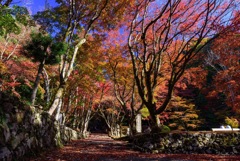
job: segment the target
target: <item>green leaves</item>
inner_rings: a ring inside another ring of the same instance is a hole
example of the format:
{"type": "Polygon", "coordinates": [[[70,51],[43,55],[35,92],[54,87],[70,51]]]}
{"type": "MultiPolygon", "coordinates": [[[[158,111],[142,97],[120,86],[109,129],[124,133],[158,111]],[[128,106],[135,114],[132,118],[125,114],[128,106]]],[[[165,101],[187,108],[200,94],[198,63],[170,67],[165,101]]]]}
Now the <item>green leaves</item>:
{"type": "Polygon", "coordinates": [[[30,18],[29,13],[27,9],[28,8],[17,6],[13,6],[13,8],[11,12],[11,14],[15,19],[17,22],[23,24],[25,26],[27,26],[29,23],[30,18]]]}
{"type": "Polygon", "coordinates": [[[53,38],[50,35],[41,33],[32,33],[31,35],[32,41],[24,48],[26,49],[28,54],[32,54],[28,56],[33,56],[36,62],[37,61],[41,61],[45,59],[47,64],[54,64],[59,62],[60,60],[60,56],[64,54],[66,52],[67,48],[67,44],[66,44],[62,42],[54,42],[53,38]]]}
{"type": "Polygon", "coordinates": [[[62,55],[66,52],[68,47],[66,43],[60,42],[56,42],[52,44],[51,49],[51,54],[47,60],[46,59],[46,63],[50,64],[54,64],[60,62],[61,58],[61,54],[62,55]]]}
{"type": "Polygon", "coordinates": [[[1,8],[0,13],[0,36],[4,36],[5,37],[6,35],[12,33],[17,34],[21,33],[19,24],[26,26],[28,25],[30,21],[30,17],[28,12],[26,8],[25,7],[15,6],[14,6],[11,8],[5,6],[1,8]]]}
{"type": "Polygon", "coordinates": [[[0,36],[4,36],[8,34],[6,33],[12,33],[19,34],[20,32],[20,30],[14,18],[10,13],[11,10],[7,7],[3,7],[0,11],[0,36]]]}
{"type": "Polygon", "coordinates": [[[44,35],[41,33],[32,33],[31,36],[32,40],[25,48],[28,52],[29,53],[33,56],[35,60],[40,61],[41,61],[46,58],[47,54],[47,48],[51,45],[52,41],[52,38],[48,35],[44,35]]]}

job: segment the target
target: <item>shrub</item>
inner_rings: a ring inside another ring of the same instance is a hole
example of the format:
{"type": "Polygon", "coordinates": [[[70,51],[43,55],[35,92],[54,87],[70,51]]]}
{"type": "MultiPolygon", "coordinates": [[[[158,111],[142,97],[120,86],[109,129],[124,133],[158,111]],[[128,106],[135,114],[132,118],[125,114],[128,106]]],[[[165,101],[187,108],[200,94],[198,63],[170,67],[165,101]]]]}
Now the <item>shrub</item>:
{"type": "Polygon", "coordinates": [[[169,133],[171,131],[169,127],[165,125],[162,125],[161,128],[161,132],[164,133],[169,133]]]}
{"type": "Polygon", "coordinates": [[[237,119],[233,118],[226,117],[225,122],[226,124],[231,126],[233,128],[238,128],[239,127],[239,123],[237,119]]]}

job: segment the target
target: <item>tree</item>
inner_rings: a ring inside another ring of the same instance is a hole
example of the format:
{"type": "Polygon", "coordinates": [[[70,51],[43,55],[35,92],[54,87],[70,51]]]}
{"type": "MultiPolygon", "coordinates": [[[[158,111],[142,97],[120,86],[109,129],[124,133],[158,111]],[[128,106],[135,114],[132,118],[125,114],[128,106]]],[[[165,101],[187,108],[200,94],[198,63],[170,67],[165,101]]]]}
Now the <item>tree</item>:
{"type": "Polygon", "coordinates": [[[167,108],[172,96],[175,85],[184,73],[187,65],[201,50],[205,46],[225,31],[222,26],[228,22],[230,23],[232,17],[227,15],[234,12],[235,1],[224,1],[216,0],[212,1],[208,0],[174,0],[154,1],[142,0],[137,2],[131,13],[133,17],[131,23],[129,30],[128,45],[133,67],[134,76],[140,97],[143,103],[148,109],[152,120],[153,126],[158,126],[157,124],[156,115],[162,113],[167,108]],[[159,106],[156,105],[154,93],[159,82],[159,77],[161,76],[164,59],[169,68],[167,69],[169,74],[167,94],[165,96],[163,103],[159,106]]]}
{"type": "Polygon", "coordinates": [[[10,6],[12,1],[1,1],[0,8],[0,61],[3,66],[9,71],[0,75],[1,79],[1,90],[6,91],[12,90],[10,94],[14,94],[15,96],[20,97],[20,93],[16,90],[21,84],[20,80],[23,73],[20,72],[27,71],[23,68],[19,66],[29,63],[28,61],[19,63],[19,61],[15,58],[22,58],[20,53],[21,47],[28,38],[30,34],[27,30],[29,29],[29,31],[33,28],[32,25],[32,21],[28,12],[25,7],[17,6],[10,6]],[[22,70],[24,71],[19,72],[19,69],[22,70]],[[18,66],[19,68],[15,68],[18,66]],[[23,39],[24,36],[24,41],[23,39]]]}
{"type": "Polygon", "coordinates": [[[38,87],[40,80],[41,75],[43,72],[45,63],[50,64],[58,63],[60,60],[61,55],[66,51],[66,46],[64,43],[58,42],[53,42],[53,40],[49,35],[45,35],[41,33],[32,33],[31,35],[32,41],[28,43],[25,47],[26,51],[32,55],[29,56],[33,56],[35,60],[40,62],[36,78],[34,83],[33,90],[31,98],[31,102],[34,106],[36,97],[38,87]]]}
{"type": "Polygon", "coordinates": [[[113,85],[113,92],[115,96],[115,97],[119,104],[126,118],[130,131],[129,131],[131,136],[134,133],[135,129],[134,121],[135,121],[136,116],[140,111],[142,107],[141,101],[137,94],[137,90],[135,85],[135,81],[133,77],[132,68],[131,63],[128,57],[126,56],[127,52],[127,48],[128,47],[121,45],[125,43],[121,39],[121,34],[118,30],[120,29],[118,27],[117,30],[114,30],[108,33],[109,37],[104,43],[104,46],[105,50],[104,50],[106,62],[107,62],[105,66],[110,79],[113,85]]]}
{"type": "Polygon", "coordinates": [[[100,115],[104,120],[108,127],[110,136],[115,136],[119,137],[121,133],[121,125],[123,121],[126,116],[121,106],[117,100],[114,97],[110,96],[105,96],[97,106],[98,106],[97,109],[98,115],[100,115]]]}
{"type": "Polygon", "coordinates": [[[0,36],[1,40],[0,47],[1,51],[0,60],[5,62],[9,60],[15,53],[18,48],[22,45],[23,45],[27,38],[30,34],[33,24],[32,25],[32,20],[26,8],[18,6],[8,7],[4,6],[0,11],[0,16],[1,14],[0,21],[0,36]]]}
{"type": "Polygon", "coordinates": [[[171,129],[172,130],[195,130],[199,128],[201,126],[202,122],[201,118],[199,118],[199,110],[197,110],[195,104],[194,106],[194,101],[190,99],[186,99],[178,96],[173,96],[168,108],[163,112],[163,116],[160,116],[162,122],[164,122],[164,124],[169,126],[171,129]]]}
{"type": "Polygon", "coordinates": [[[9,6],[12,2],[14,0],[0,0],[0,7],[5,6],[9,6]]]}
{"type": "MultiPolygon", "coordinates": [[[[94,114],[96,104],[100,102],[104,94],[104,83],[105,81],[103,71],[103,62],[104,60],[102,56],[102,52],[96,49],[101,49],[101,41],[96,40],[89,42],[85,43],[79,51],[80,52],[76,61],[77,63],[74,69],[74,73],[70,76],[68,81],[66,84],[65,92],[63,99],[63,108],[62,112],[66,117],[66,123],[70,126],[74,128],[78,128],[84,137],[85,137],[88,129],[88,125],[94,114]]],[[[57,113],[56,118],[58,118],[58,112],[57,113]]]]}
{"type": "Polygon", "coordinates": [[[239,48],[239,42],[240,38],[239,36],[239,32],[233,31],[234,32],[231,31],[221,36],[212,43],[210,47],[206,51],[208,55],[208,57],[206,57],[206,64],[210,66],[214,71],[216,73],[214,77],[213,78],[212,86],[214,86],[213,91],[212,89],[211,95],[217,97],[221,94],[224,95],[224,100],[229,107],[231,107],[234,112],[239,113],[240,113],[239,107],[240,95],[239,91],[240,87],[237,82],[239,82],[240,79],[239,74],[240,67],[239,62],[239,57],[240,53],[239,48]]]}
{"type": "Polygon", "coordinates": [[[60,108],[60,103],[62,99],[64,88],[65,85],[74,68],[75,61],[81,47],[87,40],[90,33],[94,36],[98,36],[103,29],[107,29],[113,27],[117,20],[121,17],[121,12],[125,11],[124,5],[128,5],[128,1],[115,1],[103,0],[85,1],[75,0],[69,1],[62,0],[58,1],[59,5],[51,10],[44,11],[35,16],[37,21],[41,24],[43,28],[50,32],[55,31],[56,38],[68,44],[68,49],[66,53],[62,56],[59,70],[60,76],[60,84],[57,91],[51,107],[48,112],[51,114],[58,108],[60,108]]]}

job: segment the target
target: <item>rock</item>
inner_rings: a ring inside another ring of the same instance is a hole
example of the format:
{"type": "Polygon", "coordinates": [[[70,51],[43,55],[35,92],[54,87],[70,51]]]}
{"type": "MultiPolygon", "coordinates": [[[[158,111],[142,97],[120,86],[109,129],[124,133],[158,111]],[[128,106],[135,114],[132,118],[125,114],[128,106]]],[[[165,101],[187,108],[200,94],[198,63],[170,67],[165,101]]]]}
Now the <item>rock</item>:
{"type": "Polygon", "coordinates": [[[136,144],[136,146],[140,147],[146,150],[146,151],[150,149],[150,148],[155,149],[162,153],[197,153],[220,154],[239,154],[240,150],[240,134],[239,132],[231,133],[214,133],[210,132],[206,134],[206,132],[204,133],[196,132],[198,133],[190,133],[186,135],[178,136],[182,134],[181,133],[177,134],[170,133],[166,135],[162,136],[161,134],[155,134],[159,136],[151,135],[144,137],[142,136],[137,139],[135,139],[134,144],[136,144]],[[141,139],[143,138],[148,138],[146,139],[141,139]]]}
{"type": "Polygon", "coordinates": [[[11,151],[6,147],[4,147],[0,149],[0,160],[5,160],[3,159],[7,160],[11,160],[11,151]]]}
{"type": "Polygon", "coordinates": [[[157,150],[153,150],[152,153],[155,154],[159,153],[159,151],[157,150]]]}
{"type": "Polygon", "coordinates": [[[207,149],[206,152],[207,154],[211,154],[212,153],[211,149],[207,149]]]}
{"type": "Polygon", "coordinates": [[[163,145],[167,146],[171,143],[170,140],[166,139],[164,140],[163,141],[163,145]]]}
{"type": "Polygon", "coordinates": [[[218,145],[215,141],[213,144],[212,144],[214,148],[219,149],[220,149],[219,143],[218,145]]]}
{"type": "Polygon", "coordinates": [[[23,120],[25,113],[21,111],[22,112],[17,112],[16,115],[16,119],[17,123],[21,123],[23,120]]]}
{"type": "Polygon", "coordinates": [[[151,150],[154,148],[153,144],[149,142],[145,142],[147,143],[144,143],[143,148],[151,150]]]}
{"type": "Polygon", "coordinates": [[[15,155],[14,153],[15,158],[19,158],[23,156],[24,156],[24,155],[28,149],[26,144],[22,144],[22,146],[19,146],[15,151],[15,155]]]}
{"type": "Polygon", "coordinates": [[[174,143],[170,146],[174,149],[176,149],[178,147],[178,143],[176,142],[174,143]]]}
{"type": "Polygon", "coordinates": [[[26,139],[26,143],[29,149],[36,147],[37,147],[37,139],[35,137],[31,137],[31,138],[26,139]]]}
{"type": "Polygon", "coordinates": [[[202,142],[203,141],[202,137],[199,136],[198,139],[199,142],[202,142]]]}
{"type": "Polygon", "coordinates": [[[38,113],[36,113],[34,119],[33,124],[36,126],[42,126],[41,115],[38,113]]]}
{"type": "Polygon", "coordinates": [[[188,149],[190,151],[194,150],[193,149],[193,147],[192,146],[188,146],[187,150],[188,149]]]}
{"type": "Polygon", "coordinates": [[[198,142],[198,147],[205,147],[203,146],[207,144],[203,141],[204,142],[198,142]]]}
{"type": "Polygon", "coordinates": [[[233,147],[232,150],[234,154],[239,154],[239,153],[235,147],[233,147]]]}
{"type": "Polygon", "coordinates": [[[206,133],[204,137],[205,139],[209,140],[211,137],[211,133],[206,133]]]}
{"type": "Polygon", "coordinates": [[[72,128],[63,127],[64,130],[60,130],[60,126],[55,119],[46,112],[41,111],[41,109],[36,108],[32,106],[24,106],[18,99],[9,97],[0,92],[0,105],[3,115],[0,121],[0,160],[9,161],[13,159],[18,160],[22,160],[21,157],[22,156],[29,152],[34,153],[40,150],[45,148],[50,147],[62,146],[62,142],[67,142],[74,139],[78,139],[81,135],[79,133],[71,129],[72,128]]]}
{"type": "Polygon", "coordinates": [[[178,140],[178,142],[177,140],[178,146],[182,147],[183,143],[182,140],[178,140]]]}
{"type": "Polygon", "coordinates": [[[21,133],[19,134],[12,139],[11,144],[12,149],[15,149],[21,142],[21,140],[22,142],[24,138],[25,140],[25,134],[23,133],[21,133]]]}
{"type": "Polygon", "coordinates": [[[5,102],[4,104],[3,102],[2,109],[5,113],[10,113],[14,111],[14,105],[13,104],[9,102],[5,102]]]}
{"type": "Polygon", "coordinates": [[[4,132],[5,142],[8,142],[11,136],[10,137],[11,134],[9,129],[6,125],[6,129],[5,127],[4,132]]]}
{"type": "Polygon", "coordinates": [[[163,144],[160,144],[158,147],[159,150],[162,151],[166,148],[165,147],[163,144]]]}
{"type": "Polygon", "coordinates": [[[11,133],[10,132],[9,128],[6,123],[7,122],[2,122],[0,125],[0,131],[1,135],[0,136],[1,136],[0,140],[5,143],[9,141],[11,133]]]}
{"type": "Polygon", "coordinates": [[[206,145],[210,142],[209,141],[208,139],[204,139],[203,141],[202,139],[202,143],[205,145],[206,145]]]}

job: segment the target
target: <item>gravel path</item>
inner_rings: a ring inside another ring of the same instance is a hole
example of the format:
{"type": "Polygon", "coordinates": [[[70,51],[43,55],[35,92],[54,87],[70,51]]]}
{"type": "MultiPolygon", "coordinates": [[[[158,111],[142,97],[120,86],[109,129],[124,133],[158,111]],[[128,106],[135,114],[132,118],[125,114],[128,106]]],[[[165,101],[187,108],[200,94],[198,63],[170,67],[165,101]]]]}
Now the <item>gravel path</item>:
{"type": "Polygon", "coordinates": [[[143,153],[138,151],[134,151],[125,141],[117,141],[112,139],[104,134],[91,134],[88,139],[80,140],[73,141],[64,147],[64,148],[47,151],[41,154],[38,158],[28,159],[26,160],[33,161],[236,161],[240,160],[240,156],[221,156],[217,155],[199,154],[190,154],[192,155],[184,154],[153,154],[143,153]]]}

